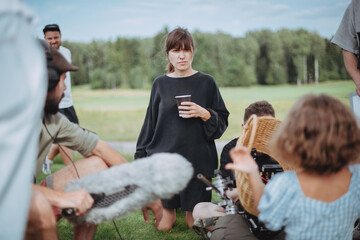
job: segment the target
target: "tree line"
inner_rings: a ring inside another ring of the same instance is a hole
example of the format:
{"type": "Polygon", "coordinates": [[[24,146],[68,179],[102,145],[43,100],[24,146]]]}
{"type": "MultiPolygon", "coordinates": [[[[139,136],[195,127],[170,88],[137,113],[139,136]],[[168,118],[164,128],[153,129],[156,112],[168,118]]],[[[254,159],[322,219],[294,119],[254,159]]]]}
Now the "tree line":
{"type": "MultiPolygon", "coordinates": [[[[329,39],[321,37],[318,33],[301,29],[295,30],[283,29],[275,32],[268,30],[254,31],[247,33],[245,37],[236,37],[220,32],[213,34],[201,32],[197,30],[192,33],[195,44],[195,53],[193,63],[194,69],[210,74],[215,77],[219,86],[223,87],[259,85],[296,84],[302,84],[317,83],[322,81],[348,79],[349,77],[344,66],[341,49],[331,43],[329,39]]],[[[151,38],[127,38],[119,37],[113,41],[93,41],[89,43],[70,42],[66,41],[62,44],[71,50],[73,63],[81,69],[72,75],[72,81],[74,85],[90,84],[91,88],[96,89],[119,88],[149,88],[154,78],[165,73],[167,63],[164,45],[169,29],[166,27],[151,38]]]]}

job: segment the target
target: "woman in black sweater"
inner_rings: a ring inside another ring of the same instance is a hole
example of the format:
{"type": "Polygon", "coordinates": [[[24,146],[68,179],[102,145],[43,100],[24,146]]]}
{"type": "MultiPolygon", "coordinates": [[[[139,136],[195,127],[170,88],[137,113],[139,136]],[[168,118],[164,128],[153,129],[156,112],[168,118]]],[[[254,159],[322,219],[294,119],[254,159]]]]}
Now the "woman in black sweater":
{"type": "Polygon", "coordinates": [[[171,229],[176,219],[176,207],[186,211],[186,223],[191,228],[193,224],[192,209],[198,202],[211,201],[211,192],[206,190],[206,185],[196,178],[197,173],[201,173],[210,180],[213,175],[213,171],[218,165],[218,158],[214,140],[221,137],[227,127],[229,114],[224,103],[214,78],[207,74],[192,69],[192,62],[194,54],[194,45],[192,37],[186,29],[178,28],[168,34],[165,48],[169,63],[167,74],[158,77],[154,80],[151,92],[150,100],[146,115],[137,143],[135,158],[142,158],[160,152],[179,153],[192,163],[194,170],[194,176],[186,188],[179,194],[170,199],[162,199],[164,208],[163,217],[158,227],[159,230],[167,230],[171,229]],[[178,108],[174,97],[179,95],[191,95],[191,101],[183,102],[178,108]]]}

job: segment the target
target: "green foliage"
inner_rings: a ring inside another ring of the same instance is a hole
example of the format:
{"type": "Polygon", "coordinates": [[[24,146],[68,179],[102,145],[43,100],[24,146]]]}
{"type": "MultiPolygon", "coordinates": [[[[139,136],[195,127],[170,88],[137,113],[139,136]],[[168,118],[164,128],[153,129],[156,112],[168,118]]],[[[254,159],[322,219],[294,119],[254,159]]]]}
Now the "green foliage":
{"type": "Polygon", "coordinates": [[[251,33],[249,34],[258,40],[259,46],[259,54],[257,55],[256,70],[257,75],[259,84],[270,85],[278,84],[282,84],[286,82],[286,76],[284,56],[284,51],[282,47],[280,38],[278,34],[274,34],[268,30],[263,30],[263,31],[251,33]]]}
{"type": "Polygon", "coordinates": [[[91,73],[90,77],[90,81],[92,89],[99,89],[106,88],[105,80],[106,78],[106,71],[104,69],[98,68],[94,70],[91,73]]]}
{"type": "Polygon", "coordinates": [[[144,84],[144,77],[142,70],[140,66],[136,66],[136,67],[131,69],[130,72],[130,76],[129,74],[131,81],[129,83],[130,88],[134,89],[138,88],[142,88],[144,84]]]}
{"type": "Polygon", "coordinates": [[[148,56],[147,60],[150,61],[150,76],[151,82],[152,84],[152,80],[156,78],[157,76],[162,75],[167,71],[166,69],[167,63],[165,51],[165,45],[166,37],[168,33],[168,30],[166,26],[162,31],[157,34],[152,40],[152,49],[149,56],[148,56]]]}
{"type": "Polygon", "coordinates": [[[328,71],[320,72],[320,80],[324,80],[328,79],[329,80],[344,79],[349,78],[349,76],[344,66],[342,53],[337,46],[333,45],[329,40],[325,40],[325,51],[327,58],[325,58],[323,62],[319,62],[323,69],[324,68],[329,70],[328,71]]]}
{"type": "MultiPolygon", "coordinates": [[[[276,32],[265,30],[249,32],[244,38],[235,38],[228,34],[220,32],[213,34],[201,32],[197,30],[192,33],[195,44],[195,51],[193,63],[193,68],[214,76],[219,86],[223,87],[260,85],[297,84],[305,84],[327,80],[335,80],[349,78],[342,60],[341,49],[333,44],[327,39],[320,37],[318,33],[301,29],[295,30],[283,29],[276,32]]],[[[71,50],[73,63],[81,68],[78,72],[72,73],[72,81],[74,85],[89,84],[94,89],[104,89],[131,88],[135,89],[151,87],[152,81],[158,76],[166,73],[167,59],[164,47],[169,30],[166,26],[152,38],[127,38],[119,37],[113,41],[94,41],[88,44],[82,43],[64,42],[65,46],[71,50]]]]}

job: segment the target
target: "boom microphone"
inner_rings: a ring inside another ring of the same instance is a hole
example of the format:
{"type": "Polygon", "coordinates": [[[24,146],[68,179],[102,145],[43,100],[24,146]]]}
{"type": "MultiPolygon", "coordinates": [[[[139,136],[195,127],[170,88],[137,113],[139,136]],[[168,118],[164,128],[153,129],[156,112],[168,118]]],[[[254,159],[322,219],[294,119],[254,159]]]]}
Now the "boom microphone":
{"type": "Polygon", "coordinates": [[[146,158],[138,159],[132,162],[114,166],[106,170],[77,179],[72,181],[67,184],[65,191],[71,191],[83,189],[90,193],[94,200],[92,208],[87,211],[85,216],[75,216],[73,209],[64,209],[62,213],[65,216],[72,222],[77,223],[91,223],[98,224],[104,221],[113,220],[119,217],[140,209],[160,198],[165,199],[170,198],[185,188],[193,175],[193,167],[185,158],[178,154],[170,153],[158,153],[146,158]]]}

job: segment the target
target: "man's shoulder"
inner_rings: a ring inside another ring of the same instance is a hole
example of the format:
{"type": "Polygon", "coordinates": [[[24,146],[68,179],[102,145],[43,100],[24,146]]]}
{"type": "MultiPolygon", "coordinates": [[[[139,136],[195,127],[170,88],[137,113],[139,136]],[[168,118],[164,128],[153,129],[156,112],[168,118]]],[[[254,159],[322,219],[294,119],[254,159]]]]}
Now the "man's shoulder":
{"type": "Polygon", "coordinates": [[[63,114],[59,113],[53,114],[45,114],[45,115],[44,119],[47,126],[54,127],[58,127],[62,125],[72,124],[71,123],[63,114]]]}
{"type": "Polygon", "coordinates": [[[45,113],[44,115],[44,119],[46,123],[54,123],[60,119],[61,119],[62,115],[59,113],[53,114],[45,113]]]}
{"type": "Polygon", "coordinates": [[[63,46],[60,46],[59,49],[60,52],[69,52],[71,51],[67,48],[63,46]]]}
{"type": "Polygon", "coordinates": [[[231,148],[235,147],[237,142],[239,138],[239,137],[232,139],[231,141],[227,143],[224,147],[225,148],[230,150],[231,148]]]}
{"type": "Polygon", "coordinates": [[[222,151],[221,154],[222,158],[224,158],[224,157],[229,155],[229,151],[236,146],[236,145],[238,138],[239,137],[235,138],[229,142],[224,146],[222,151]]]}

